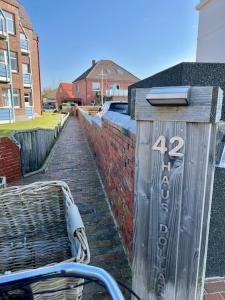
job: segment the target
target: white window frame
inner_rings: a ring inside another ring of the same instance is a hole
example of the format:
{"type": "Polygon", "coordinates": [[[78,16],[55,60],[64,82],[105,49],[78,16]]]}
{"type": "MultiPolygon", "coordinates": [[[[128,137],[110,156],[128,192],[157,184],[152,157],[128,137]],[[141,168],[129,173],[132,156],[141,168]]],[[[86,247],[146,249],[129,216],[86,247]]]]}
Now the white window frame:
{"type": "Polygon", "coordinates": [[[92,91],[95,92],[99,92],[101,89],[100,82],[92,82],[92,91]],[[93,85],[98,85],[98,89],[93,87],[95,86],[93,85]]]}
{"type": "Polygon", "coordinates": [[[3,10],[3,12],[5,16],[7,24],[8,33],[15,35],[16,35],[16,28],[15,19],[15,15],[13,13],[3,10]],[[12,22],[13,26],[13,31],[10,31],[9,28],[9,22],[12,22]]]}
{"type": "Polygon", "coordinates": [[[11,97],[10,89],[6,88],[2,88],[2,106],[0,107],[5,108],[11,108],[11,100],[10,102],[11,98],[10,95],[11,97]],[[7,105],[3,105],[3,90],[6,90],[7,91],[8,99],[8,105],[6,106],[7,105]]]}
{"type": "Polygon", "coordinates": [[[18,73],[19,72],[18,63],[18,56],[17,52],[11,51],[10,52],[10,62],[11,72],[14,73],[18,73]],[[16,61],[17,69],[16,70],[12,68],[12,66],[11,59],[17,60],[16,61]],[[14,58],[11,57],[12,52],[14,54],[15,54],[16,57],[14,58]]]}
{"type": "Polygon", "coordinates": [[[25,105],[27,103],[29,103],[29,106],[32,107],[33,105],[33,97],[32,92],[26,92],[28,93],[24,93],[24,99],[25,105]],[[30,100],[28,101],[25,100],[26,98],[30,100]]]}
{"type": "Polygon", "coordinates": [[[20,40],[27,40],[27,38],[25,34],[24,33],[20,33],[20,40]]]}
{"type": "Polygon", "coordinates": [[[24,63],[23,65],[22,63],[22,72],[23,74],[31,74],[30,71],[30,64],[28,64],[24,63]],[[26,65],[27,71],[26,73],[24,72],[24,68],[26,65]]]}
{"type": "Polygon", "coordinates": [[[7,50],[3,49],[0,49],[0,52],[1,50],[4,54],[4,62],[0,62],[0,63],[4,63],[4,64],[8,65],[8,59],[7,54],[7,50]]]}
{"type": "Polygon", "coordinates": [[[16,107],[14,104],[14,108],[17,109],[21,109],[22,107],[21,97],[21,93],[20,89],[15,89],[14,87],[13,92],[13,99],[14,101],[13,101],[15,105],[15,94],[14,91],[17,90],[18,92],[19,97],[20,101],[20,106],[17,105],[16,107]]]}
{"type": "MultiPolygon", "coordinates": [[[[13,107],[11,105],[11,90],[8,88],[2,88],[2,108],[9,108],[13,107]],[[8,93],[8,106],[3,106],[3,90],[7,90],[8,91],[7,95],[8,93]]],[[[16,105],[14,105],[14,108],[17,109],[21,109],[22,107],[21,98],[21,94],[20,89],[13,89],[13,98],[15,98],[15,94],[14,91],[17,90],[18,92],[18,93],[20,100],[20,106],[16,105]]]]}

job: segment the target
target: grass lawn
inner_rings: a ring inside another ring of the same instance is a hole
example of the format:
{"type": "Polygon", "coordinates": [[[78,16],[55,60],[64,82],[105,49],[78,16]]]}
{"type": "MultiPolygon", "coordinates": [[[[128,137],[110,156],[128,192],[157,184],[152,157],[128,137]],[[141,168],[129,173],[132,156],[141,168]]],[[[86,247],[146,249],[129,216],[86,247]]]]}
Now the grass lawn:
{"type": "Polygon", "coordinates": [[[46,128],[53,129],[61,120],[61,115],[59,114],[44,113],[43,115],[32,120],[22,121],[10,124],[1,124],[0,127],[0,137],[5,137],[9,136],[16,130],[25,130],[37,128],[46,128]]]}

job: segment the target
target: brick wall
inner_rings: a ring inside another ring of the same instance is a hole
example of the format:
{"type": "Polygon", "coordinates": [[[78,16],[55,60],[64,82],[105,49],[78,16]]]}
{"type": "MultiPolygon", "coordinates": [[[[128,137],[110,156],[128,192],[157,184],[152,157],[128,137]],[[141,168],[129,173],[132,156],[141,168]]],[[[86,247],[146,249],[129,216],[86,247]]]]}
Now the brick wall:
{"type": "MultiPolygon", "coordinates": [[[[134,160],[135,154],[135,137],[134,130],[131,130],[120,124],[116,118],[121,115],[111,112],[101,119],[95,116],[90,116],[80,108],[78,114],[79,119],[86,133],[90,145],[95,157],[105,188],[111,204],[112,209],[122,236],[124,244],[127,250],[129,257],[131,257],[132,253],[133,225],[133,206],[134,184],[134,172],[135,164],[134,160]]],[[[129,119],[129,116],[122,116],[126,122],[125,118],[129,119]]]]}
{"type": "Polygon", "coordinates": [[[19,147],[15,142],[10,139],[6,137],[2,138],[0,138],[0,176],[4,176],[7,178],[7,182],[13,181],[18,179],[21,178],[20,163],[20,151],[19,147]]]}

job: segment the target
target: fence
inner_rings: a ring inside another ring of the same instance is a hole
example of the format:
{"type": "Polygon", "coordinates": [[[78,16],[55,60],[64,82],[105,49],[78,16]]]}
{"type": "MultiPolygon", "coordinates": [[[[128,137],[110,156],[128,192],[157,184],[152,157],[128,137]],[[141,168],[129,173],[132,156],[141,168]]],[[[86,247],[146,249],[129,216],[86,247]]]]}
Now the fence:
{"type": "Polygon", "coordinates": [[[23,176],[27,174],[31,173],[40,169],[44,163],[57,139],[69,115],[67,115],[61,123],[53,129],[45,129],[39,128],[31,130],[23,131],[16,131],[14,135],[15,140],[20,144],[21,164],[21,171],[23,176]]]}

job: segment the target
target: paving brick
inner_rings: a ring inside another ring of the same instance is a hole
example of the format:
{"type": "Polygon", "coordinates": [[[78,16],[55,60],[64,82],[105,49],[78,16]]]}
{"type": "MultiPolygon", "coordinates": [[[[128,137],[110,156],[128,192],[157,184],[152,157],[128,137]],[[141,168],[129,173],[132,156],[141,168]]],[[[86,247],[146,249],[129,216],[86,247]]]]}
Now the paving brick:
{"type": "Polygon", "coordinates": [[[207,293],[224,292],[225,292],[225,281],[218,280],[216,281],[207,281],[205,284],[205,290],[207,293]]]}
{"type": "Polygon", "coordinates": [[[214,293],[212,294],[207,294],[205,295],[203,300],[224,300],[223,296],[219,293],[214,293]]]}

